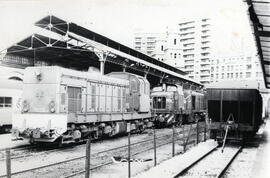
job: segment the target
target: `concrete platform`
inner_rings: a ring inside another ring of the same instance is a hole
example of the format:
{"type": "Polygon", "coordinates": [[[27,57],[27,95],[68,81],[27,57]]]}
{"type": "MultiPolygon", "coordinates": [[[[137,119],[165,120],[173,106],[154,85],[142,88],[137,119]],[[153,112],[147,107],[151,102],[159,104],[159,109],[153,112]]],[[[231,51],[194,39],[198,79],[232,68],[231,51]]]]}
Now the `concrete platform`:
{"type": "Polygon", "coordinates": [[[270,178],[270,120],[268,117],[268,119],[265,126],[264,131],[262,135],[262,140],[257,152],[256,156],[256,160],[255,160],[252,172],[252,178],[270,178]]]}
{"type": "Polygon", "coordinates": [[[175,157],[163,162],[155,167],[152,168],[147,171],[137,175],[136,178],[148,178],[152,177],[159,178],[171,178],[178,174],[180,171],[184,169],[192,163],[197,159],[208,152],[210,150],[217,146],[216,142],[212,140],[207,140],[209,141],[203,142],[201,143],[189,150],[184,154],[176,156],[175,157]]]}

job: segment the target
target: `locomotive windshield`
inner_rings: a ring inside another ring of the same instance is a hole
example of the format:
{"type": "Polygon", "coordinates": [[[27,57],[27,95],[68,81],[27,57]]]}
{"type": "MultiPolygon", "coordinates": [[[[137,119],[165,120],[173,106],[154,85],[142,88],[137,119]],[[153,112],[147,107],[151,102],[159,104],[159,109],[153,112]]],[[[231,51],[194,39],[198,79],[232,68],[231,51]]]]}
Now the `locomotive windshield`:
{"type": "Polygon", "coordinates": [[[156,109],[165,109],[166,107],[166,97],[153,97],[153,108],[156,109]]]}

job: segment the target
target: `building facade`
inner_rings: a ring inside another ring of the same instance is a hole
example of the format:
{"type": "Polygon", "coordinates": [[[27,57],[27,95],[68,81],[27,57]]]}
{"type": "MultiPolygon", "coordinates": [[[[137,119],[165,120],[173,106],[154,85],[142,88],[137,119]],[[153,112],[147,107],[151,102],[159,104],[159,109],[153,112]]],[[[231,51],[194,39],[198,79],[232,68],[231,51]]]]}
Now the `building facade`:
{"type": "Polygon", "coordinates": [[[258,86],[256,87],[260,88],[264,87],[263,84],[263,76],[262,71],[258,57],[255,55],[246,55],[242,54],[244,55],[218,56],[214,56],[215,60],[211,60],[211,82],[214,83],[225,81],[252,81],[256,82],[258,86]]]}
{"type": "Polygon", "coordinates": [[[180,37],[179,32],[175,32],[177,31],[171,29],[167,29],[166,32],[162,33],[135,33],[134,36],[134,49],[139,51],[156,59],[179,69],[184,69],[184,62],[182,59],[182,51],[180,41],[180,37]]]}

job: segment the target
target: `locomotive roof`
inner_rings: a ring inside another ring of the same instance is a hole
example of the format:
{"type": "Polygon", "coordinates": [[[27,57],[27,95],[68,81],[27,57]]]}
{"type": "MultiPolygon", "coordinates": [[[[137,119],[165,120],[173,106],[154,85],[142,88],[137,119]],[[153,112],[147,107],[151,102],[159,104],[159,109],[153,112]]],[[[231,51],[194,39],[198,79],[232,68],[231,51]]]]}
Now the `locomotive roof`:
{"type": "Polygon", "coordinates": [[[1,77],[0,82],[0,89],[16,89],[21,90],[22,88],[22,81],[13,80],[7,79],[2,79],[1,77]]]}
{"type": "Polygon", "coordinates": [[[53,68],[63,75],[79,78],[86,79],[90,79],[96,81],[100,81],[106,83],[115,83],[121,85],[128,85],[128,80],[115,78],[114,78],[104,75],[99,74],[101,73],[95,72],[79,71],[71,69],[69,69],[57,66],[42,66],[40,67],[27,67],[26,70],[29,69],[33,70],[34,69],[40,69],[53,68]]]}

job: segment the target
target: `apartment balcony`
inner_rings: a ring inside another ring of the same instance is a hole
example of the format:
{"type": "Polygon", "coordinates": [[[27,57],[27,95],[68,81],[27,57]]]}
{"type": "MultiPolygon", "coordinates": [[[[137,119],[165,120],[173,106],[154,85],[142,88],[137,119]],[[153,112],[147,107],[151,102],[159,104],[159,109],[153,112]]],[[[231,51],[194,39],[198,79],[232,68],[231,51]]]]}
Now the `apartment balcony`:
{"type": "Polygon", "coordinates": [[[210,41],[202,41],[201,46],[202,48],[209,47],[210,49],[210,41]]]}
{"type": "Polygon", "coordinates": [[[201,68],[200,67],[201,72],[203,70],[209,70],[210,72],[211,66],[209,65],[201,64],[200,66],[201,68]]]}
{"type": "Polygon", "coordinates": [[[191,65],[189,66],[193,65],[192,66],[194,65],[194,61],[190,61],[186,62],[185,60],[185,65],[191,65]]]}
{"type": "Polygon", "coordinates": [[[205,66],[210,64],[210,60],[201,60],[200,62],[201,66],[205,66]]]}
{"type": "Polygon", "coordinates": [[[186,42],[188,43],[183,43],[183,50],[186,49],[194,49],[194,43],[192,43],[186,42]]]}
{"type": "Polygon", "coordinates": [[[195,70],[193,68],[189,68],[187,69],[183,69],[185,70],[183,71],[188,73],[189,72],[193,72],[195,70]]]}
{"type": "Polygon", "coordinates": [[[210,80],[210,77],[201,77],[200,80],[200,82],[210,82],[211,78],[210,80]]]}
{"type": "Polygon", "coordinates": [[[188,51],[184,52],[183,50],[183,56],[189,57],[190,56],[195,57],[193,56],[195,51],[194,50],[192,51],[188,51]]]}
{"type": "Polygon", "coordinates": [[[201,75],[199,76],[204,77],[210,77],[210,72],[204,72],[199,74],[201,75]]]}
{"type": "Polygon", "coordinates": [[[210,26],[210,24],[209,23],[205,23],[200,26],[203,28],[209,28],[210,26]]]}
{"type": "Polygon", "coordinates": [[[211,50],[210,47],[201,47],[201,53],[210,53],[211,50]]]}
{"type": "Polygon", "coordinates": [[[184,32],[188,30],[196,28],[194,27],[196,26],[192,23],[189,23],[191,24],[187,24],[182,26],[180,26],[179,30],[180,28],[180,32],[184,32]]]}

